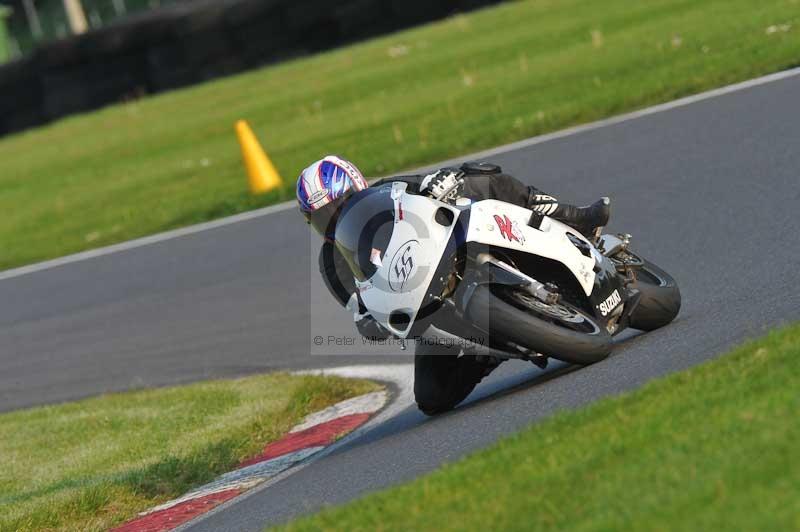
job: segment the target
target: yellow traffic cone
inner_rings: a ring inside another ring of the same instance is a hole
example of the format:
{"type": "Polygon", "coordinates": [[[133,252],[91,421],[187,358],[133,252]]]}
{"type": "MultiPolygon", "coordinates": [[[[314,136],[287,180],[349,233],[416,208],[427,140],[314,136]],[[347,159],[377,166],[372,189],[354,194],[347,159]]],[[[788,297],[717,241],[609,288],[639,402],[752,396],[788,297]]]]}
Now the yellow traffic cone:
{"type": "Polygon", "coordinates": [[[243,120],[238,120],[235,125],[237,136],[241,147],[244,163],[247,171],[251,193],[258,194],[268,192],[282,185],[282,180],[279,174],[259,143],[247,122],[243,120]]]}

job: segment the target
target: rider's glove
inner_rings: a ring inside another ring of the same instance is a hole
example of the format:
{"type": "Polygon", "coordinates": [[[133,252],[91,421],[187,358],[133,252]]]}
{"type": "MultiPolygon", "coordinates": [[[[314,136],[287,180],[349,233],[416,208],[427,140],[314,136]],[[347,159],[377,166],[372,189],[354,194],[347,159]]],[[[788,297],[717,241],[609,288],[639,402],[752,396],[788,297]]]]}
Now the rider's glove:
{"type": "Polygon", "coordinates": [[[420,192],[440,201],[448,202],[457,199],[461,194],[464,187],[463,172],[458,169],[452,168],[444,168],[423,178],[420,187],[420,192]]]}

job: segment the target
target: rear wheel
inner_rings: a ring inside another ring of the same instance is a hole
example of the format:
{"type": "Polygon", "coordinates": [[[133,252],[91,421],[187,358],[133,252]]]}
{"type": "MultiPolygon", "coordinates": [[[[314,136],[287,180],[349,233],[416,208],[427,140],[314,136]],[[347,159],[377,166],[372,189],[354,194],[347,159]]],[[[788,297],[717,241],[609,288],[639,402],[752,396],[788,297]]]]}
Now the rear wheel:
{"type": "Polygon", "coordinates": [[[641,291],[641,297],[638,305],[630,316],[630,326],[643,331],[651,331],[669,324],[677,315],[681,306],[681,294],[676,282],[669,274],[654,264],[626,250],[621,252],[625,255],[612,257],[616,261],[626,261],[638,266],[634,269],[636,280],[628,286],[641,291]]]}
{"type": "Polygon", "coordinates": [[[470,300],[467,312],[469,318],[479,328],[488,332],[493,339],[512,343],[539,353],[572,363],[584,365],[600,361],[611,353],[612,340],[607,331],[586,312],[563,301],[552,304],[544,303],[521,289],[500,285],[483,285],[476,288],[470,300]]]}

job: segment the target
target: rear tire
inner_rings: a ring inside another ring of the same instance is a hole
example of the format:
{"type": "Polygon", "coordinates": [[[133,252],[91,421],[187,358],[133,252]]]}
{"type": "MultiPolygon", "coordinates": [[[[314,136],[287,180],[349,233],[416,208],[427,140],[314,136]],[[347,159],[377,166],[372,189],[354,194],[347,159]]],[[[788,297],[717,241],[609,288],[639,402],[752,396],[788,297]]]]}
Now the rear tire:
{"type": "Polygon", "coordinates": [[[596,323],[592,317],[573,307],[561,305],[578,315],[579,324],[586,331],[576,330],[557,323],[553,318],[538,312],[532,308],[523,310],[519,305],[509,303],[507,295],[498,290],[493,291],[488,285],[482,285],[477,287],[469,302],[467,316],[476,326],[498,340],[509,341],[542,354],[574,364],[587,365],[605,359],[611,352],[612,340],[606,329],[596,323]]]}
{"type": "Polygon", "coordinates": [[[647,260],[643,260],[643,266],[636,270],[636,281],[629,286],[640,291],[642,295],[639,304],[634,310],[630,318],[630,326],[643,331],[651,331],[664,326],[672,322],[679,312],[681,305],[681,295],[675,280],[663,270],[647,260]]]}
{"type": "Polygon", "coordinates": [[[468,396],[478,383],[497,366],[481,363],[475,355],[465,353],[460,356],[461,348],[454,346],[433,345],[424,341],[416,343],[414,363],[414,390],[415,400],[419,408],[425,415],[432,416],[451,410],[468,396]]]}

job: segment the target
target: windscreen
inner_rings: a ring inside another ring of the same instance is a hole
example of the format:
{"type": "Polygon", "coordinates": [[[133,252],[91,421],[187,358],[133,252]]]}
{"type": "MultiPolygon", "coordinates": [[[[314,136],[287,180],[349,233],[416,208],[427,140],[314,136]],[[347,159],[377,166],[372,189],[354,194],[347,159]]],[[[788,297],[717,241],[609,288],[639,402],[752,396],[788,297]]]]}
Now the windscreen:
{"type": "Polygon", "coordinates": [[[348,263],[355,278],[362,282],[371,278],[382,264],[391,239],[394,226],[394,203],[391,197],[391,184],[363,190],[352,195],[348,200],[337,222],[335,232],[335,244],[348,263]]]}

